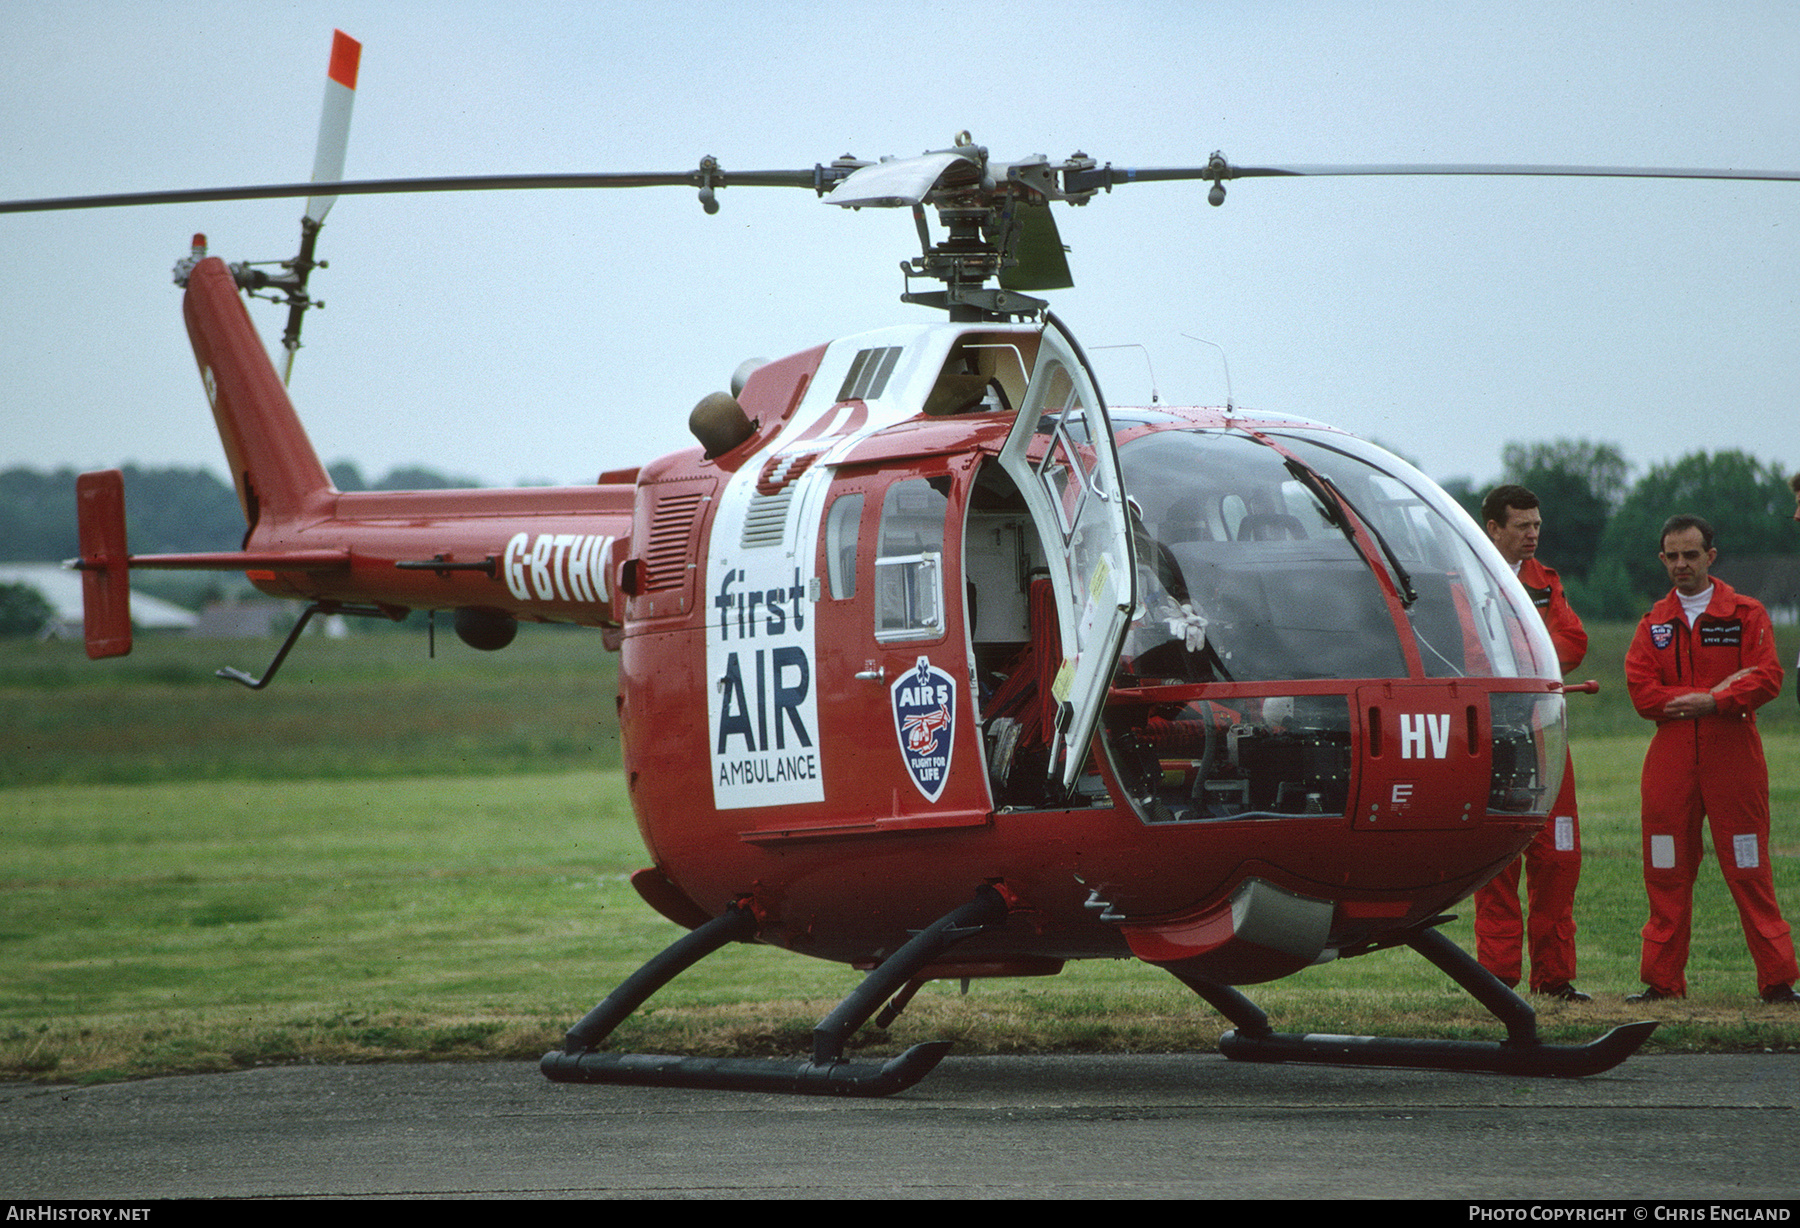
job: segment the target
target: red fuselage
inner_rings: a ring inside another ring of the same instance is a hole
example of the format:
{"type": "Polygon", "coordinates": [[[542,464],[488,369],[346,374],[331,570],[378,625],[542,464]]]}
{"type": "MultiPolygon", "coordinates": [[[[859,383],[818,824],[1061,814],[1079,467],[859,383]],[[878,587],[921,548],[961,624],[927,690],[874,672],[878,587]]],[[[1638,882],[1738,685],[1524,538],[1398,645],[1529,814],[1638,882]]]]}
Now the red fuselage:
{"type": "Polygon", "coordinates": [[[197,357],[251,528],[238,562],[267,593],[383,609],[473,609],[486,618],[593,624],[622,655],[619,706],[629,793],[654,865],[634,879],[647,901],[690,927],[741,901],[756,911],[763,940],[828,959],[868,965],[990,884],[1012,905],[1008,924],[961,947],[941,975],[1051,971],[1069,958],[1135,955],[1234,984],[1273,978],[1440,913],[1492,876],[1541,828],[1563,764],[1560,684],[1549,642],[1524,593],[1475,526],[1429,481],[1390,455],[1318,424],[1193,410],[1103,410],[1075,343],[1051,326],[953,324],[890,329],[826,345],[760,368],[740,393],[748,435],[712,459],[696,448],[582,488],[342,494],[329,487],[224,268],[210,259],[195,268],[186,307],[197,357]]]}

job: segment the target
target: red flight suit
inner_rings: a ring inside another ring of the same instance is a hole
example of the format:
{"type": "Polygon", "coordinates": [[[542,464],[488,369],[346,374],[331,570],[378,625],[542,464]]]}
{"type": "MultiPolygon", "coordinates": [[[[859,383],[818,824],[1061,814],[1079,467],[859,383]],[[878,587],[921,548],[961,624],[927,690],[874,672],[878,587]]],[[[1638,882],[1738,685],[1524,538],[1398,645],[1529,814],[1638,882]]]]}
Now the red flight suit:
{"type": "Polygon", "coordinates": [[[1659,723],[1644,763],[1641,783],[1644,874],[1651,915],[1642,932],[1641,980],[1663,994],[1685,994],[1694,884],[1703,854],[1701,818],[1710,818],[1714,848],[1738,911],[1761,991],[1794,982],[1799,974],[1788,924],[1783,920],[1774,893],[1768,847],[1770,821],[1768,775],[1753,710],[1779,694],[1784,672],[1776,656],[1772,629],[1765,607],[1714,578],[1713,596],[1690,629],[1674,591],[1657,603],[1640,622],[1626,660],[1627,685],[1639,714],[1659,723]],[[1746,666],[1751,672],[1715,694],[1717,714],[1670,720],[1661,711],[1676,696],[1709,689],[1746,666]]]}
{"type": "MultiPolygon", "coordinates": [[[[1574,775],[1570,757],[1549,821],[1518,858],[1474,895],[1478,962],[1510,987],[1519,984],[1526,924],[1522,918],[1518,886],[1523,863],[1527,887],[1532,990],[1543,991],[1572,983],[1576,975],[1575,925],[1571,911],[1582,865],[1574,775]]],[[[1523,561],[1517,574],[1549,630],[1561,669],[1565,674],[1577,668],[1586,654],[1588,638],[1580,619],[1568,604],[1557,572],[1532,558],[1523,561]]]]}

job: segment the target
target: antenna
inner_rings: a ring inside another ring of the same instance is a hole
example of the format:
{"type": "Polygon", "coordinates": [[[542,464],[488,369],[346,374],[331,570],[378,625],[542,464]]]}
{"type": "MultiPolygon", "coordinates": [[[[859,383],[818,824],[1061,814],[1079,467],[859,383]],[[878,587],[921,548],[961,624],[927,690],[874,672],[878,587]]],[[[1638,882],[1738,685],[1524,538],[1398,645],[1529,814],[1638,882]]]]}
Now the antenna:
{"type": "Polygon", "coordinates": [[[1130,348],[1139,350],[1142,354],[1149,374],[1151,387],[1151,404],[1156,405],[1161,403],[1153,367],[1147,347],[1140,343],[1120,343],[1118,344],[1087,347],[1093,350],[1125,349],[1130,348]]]}
{"type": "Polygon", "coordinates": [[[1227,387],[1226,409],[1228,414],[1232,412],[1234,408],[1229,368],[1225,350],[1219,344],[1183,332],[1182,337],[1210,346],[1218,351],[1224,371],[1225,380],[1227,387]]]}

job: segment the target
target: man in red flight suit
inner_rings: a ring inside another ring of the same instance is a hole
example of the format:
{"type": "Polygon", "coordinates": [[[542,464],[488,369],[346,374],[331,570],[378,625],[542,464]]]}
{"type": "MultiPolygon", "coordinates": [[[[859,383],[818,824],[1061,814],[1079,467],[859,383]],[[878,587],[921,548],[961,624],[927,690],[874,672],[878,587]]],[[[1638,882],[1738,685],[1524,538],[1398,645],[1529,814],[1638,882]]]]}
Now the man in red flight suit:
{"type": "MultiPolygon", "coordinates": [[[[1522,947],[1526,926],[1520,912],[1519,881],[1523,862],[1529,905],[1530,985],[1533,992],[1573,1001],[1589,1001],[1592,997],[1572,986],[1576,971],[1575,926],[1571,912],[1582,865],[1572,759],[1568,759],[1550,820],[1520,857],[1474,895],[1478,962],[1510,987],[1521,981],[1522,947]]],[[[1520,485],[1502,485],[1485,496],[1482,509],[1487,531],[1505,561],[1512,566],[1546,623],[1563,673],[1576,669],[1585,655],[1588,639],[1584,627],[1566,599],[1557,573],[1535,559],[1542,522],[1537,496],[1520,485]]]]}
{"type": "Polygon", "coordinates": [[[1783,673],[1765,607],[1709,576],[1717,554],[1712,527],[1697,516],[1680,515],[1665,523],[1660,556],[1675,587],[1641,620],[1626,659],[1627,682],[1635,708],[1658,726],[1644,763],[1642,785],[1643,867],[1651,914],[1644,928],[1640,976],[1649,988],[1628,1002],[1685,996],[1694,882],[1703,853],[1701,819],[1710,819],[1713,843],[1756,967],[1759,993],[1767,1003],[1800,1004],[1792,986],[1798,974],[1792,938],[1775,899],[1768,849],[1770,821],[1768,775],[1753,710],[1779,694],[1783,673]]]}

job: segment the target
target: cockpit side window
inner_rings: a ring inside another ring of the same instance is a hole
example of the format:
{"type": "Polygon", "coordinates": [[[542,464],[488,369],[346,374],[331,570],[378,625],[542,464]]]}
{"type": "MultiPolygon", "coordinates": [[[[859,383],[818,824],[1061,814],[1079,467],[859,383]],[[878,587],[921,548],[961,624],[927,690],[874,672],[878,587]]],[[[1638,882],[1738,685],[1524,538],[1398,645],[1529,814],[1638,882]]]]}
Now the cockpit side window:
{"type": "Polygon", "coordinates": [[[1466,518],[1440,503],[1428,481],[1385,453],[1350,438],[1281,433],[1280,444],[1328,482],[1373,539],[1360,547],[1347,538],[1276,450],[1235,431],[1163,431],[1133,439],[1120,449],[1127,482],[1159,549],[1151,561],[1173,578],[1146,587],[1128,642],[1126,664],[1142,677],[1199,682],[1405,677],[1414,658],[1425,676],[1553,677],[1556,673],[1530,615],[1480,549],[1466,518]],[[1417,599],[1392,601],[1386,594],[1411,585],[1417,599]]]}
{"type": "Polygon", "coordinates": [[[1326,440],[1283,436],[1283,442],[1331,481],[1385,540],[1412,579],[1419,597],[1407,610],[1410,629],[1427,676],[1558,677],[1560,672],[1541,622],[1517,589],[1487,563],[1478,533],[1434,486],[1396,459],[1353,438],[1326,440]]]}
{"type": "Polygon", "coordinates": [[[1139,437],[1119,450],[1128,488],[1142,505],[1145,527],[1155,535],[1155,550],[1140,549],[1139,607],[1126,645],[1126,668],[1143,682],[1220,682],[1405,676],[1407,669],[1395,623],[1376,576],[1272,449],[1238,433],[1166,431],[1139,437]]]}

